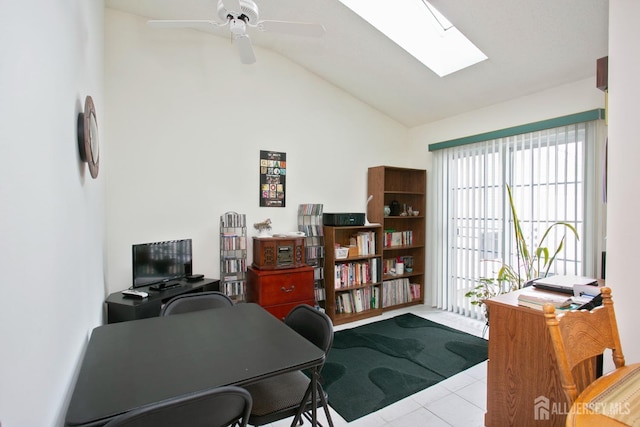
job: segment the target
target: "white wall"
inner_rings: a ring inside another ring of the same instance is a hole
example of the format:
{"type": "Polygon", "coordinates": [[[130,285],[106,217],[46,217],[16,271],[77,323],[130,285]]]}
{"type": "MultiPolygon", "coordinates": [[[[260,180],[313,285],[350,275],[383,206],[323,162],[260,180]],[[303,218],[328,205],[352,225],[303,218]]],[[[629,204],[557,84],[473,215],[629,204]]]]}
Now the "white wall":
{"type": "Polygon", "coordinates": [[[252,224],[271,218],[274,233],[297,230],[297,208],[299,203],[323,203],[325,212],[363,212],[367,196],[366,189],[367,167],[385,164],[403,166],[406,162],[406,128],[273,52],[256,48],[257,63],[250,66],[240,64],[235,48],[228,39],[192,30],[169,30],[149,29],[142,18],[108,9],[106,13],[105,87],[109,145],[107,186],[108,270],[107,281],[110,293],[131,286],[131,244],[177,238],[192,238],[194,246],[194,271],[215,278],[219,277],[219,217],[226,211],[246,213],[250,236],[256,234],[252,224]],[[259,208],[259,150],[281,151],[287,154],[286,208],[259,208]]]}
{"type": "Polygon", "coordinates": [[[96,103],[100,127],[103,110],[103,1],[63,0],[0,1],[0,269],[2,273],[0,284],[0,422],[3,427],[42,426],[61,425],[79,362],[90,331],[102,321],[102,304],[105,294],[103,279],[104,199],[104,174],[93,180],[79,158],[76,136],[76,117],[83,107],[85,95],[91,95],[96,103]]]}
{"type": "Polygon", "coordinates": [[[640,362],[640,342],[637,338],[637,325],[640,319],[640,312],[638,308],[638,296],[640,292],[637,265],[638,259],[637,250],[640,239],[640,229],[637,225],[637,220],[640,209],[640,169],[637,164],[640,157],[640,145],[638,127],[638,109],[637,104],[640,97],[640,85],[637,80],[640,73],[640,57],[637,46],[637,41],[640,37],[640,28],[637,23],[637,18],[640,14],[640,3],[634,1],[610,0],[609,23],[609,136],[607,250],[607,284],[611,286],[617,314],[622,343],[627,362],[640,362]]]}

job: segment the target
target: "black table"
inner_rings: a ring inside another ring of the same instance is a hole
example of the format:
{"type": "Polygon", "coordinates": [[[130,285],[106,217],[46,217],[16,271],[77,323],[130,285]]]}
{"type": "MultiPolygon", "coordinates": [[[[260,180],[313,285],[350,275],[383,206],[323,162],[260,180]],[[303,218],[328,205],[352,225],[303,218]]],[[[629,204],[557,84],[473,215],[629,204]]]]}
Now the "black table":
{"type": "Polygon", "coordinates": [[[283,373],[320,366],[324,359],[324,352],[257,305],[248,303],[229,307],[170,316],[150,318],[100,326],[93,329],[65,419],[66,426],[100,426],[115,416],[144,405],[193,392],[225,385],[244,385],[283,373]]]}

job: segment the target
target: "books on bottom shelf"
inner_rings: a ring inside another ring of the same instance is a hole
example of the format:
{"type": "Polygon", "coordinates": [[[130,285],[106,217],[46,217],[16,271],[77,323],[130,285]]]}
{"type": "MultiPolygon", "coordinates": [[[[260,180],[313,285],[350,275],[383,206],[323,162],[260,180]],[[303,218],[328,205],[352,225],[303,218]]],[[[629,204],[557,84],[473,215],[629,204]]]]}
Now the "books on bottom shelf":
{"type": "Polygon", "coordinates": [[[518,305],[533,308],[539,310],[543,310],[543,306],[548,303],[553,304],[556,309],[562,309],[569,308],[573,302],[572,298],[565,295],[556,295],[548,293],[541,293],[533,291],[534,292],[523,292],[518,295],[518,305]]]}
{"type": "Polygon", "coordinates": [[[420,299],[420,284],[411,284],[409,278],[400,278],[383,282],[383,307],[387,307],[410,302],[420,299]]]}
{"type": "Polygon", "coordinates": [[[346,292],[336,293],[336,305],[335,312],[338,314],[348,314],[357,313],[368,310],[379,308],[379,294],[380,290],[378,286],[370,287],[352,290],[346,292]]]}

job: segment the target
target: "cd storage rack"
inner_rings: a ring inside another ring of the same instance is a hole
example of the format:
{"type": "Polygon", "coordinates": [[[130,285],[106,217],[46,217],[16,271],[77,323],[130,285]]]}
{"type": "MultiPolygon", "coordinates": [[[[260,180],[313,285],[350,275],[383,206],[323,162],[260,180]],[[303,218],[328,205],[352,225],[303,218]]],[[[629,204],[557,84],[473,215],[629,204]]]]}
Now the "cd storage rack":
{"type": "Polygon", "coordinates": [[[220,217],[220,281],[219,288],[221,292],[229,296],[237,303],[246,301],[247,285],[247,242],[246,215],[233,212],[227,212],[220,217]]]}

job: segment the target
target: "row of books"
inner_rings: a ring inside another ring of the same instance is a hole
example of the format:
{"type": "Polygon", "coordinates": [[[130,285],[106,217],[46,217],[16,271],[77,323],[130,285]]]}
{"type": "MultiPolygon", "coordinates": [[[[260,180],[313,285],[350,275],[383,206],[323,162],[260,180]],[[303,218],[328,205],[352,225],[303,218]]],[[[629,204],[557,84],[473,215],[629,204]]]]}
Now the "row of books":
{"type": "Polygon", "coordinates": [[[318,287],[314,288],[315,301],[325,301],[326,297],[326,293],[324,288],[322,287],[318,287]]]}
{"type": "Polygon", "coordinates": [[[373,258],[367,261],[355,262],[336,264],[334,268],[335,274],[334,284],[336,289],[359,285],[369,283],[376,283],[379,279],[378,268],[379,262],[378,258],[373,258]]]}
{"type": "Polygon", "coordinates": [[[298,227],[298,231],[304,232],[305,236],[323,236],[323,229],[322,225],[315,225],[299,224],[298,227]]]}
{"type": "Polygon", "coordinates": [[[305,259],[311,260],[314,259],[320,258],[324,258],[324,246],[306,246],[305,249],[305,259]]]}
{"type": "MultiPolygon", "coordinates": [[[[323,209],[323,204],[300,204],[298,208],[298,231],[304,232],[306,236],[323,236],[323,223],[322,219],[323,209]]],[[[309,244],[309,241],[304,243],[309,244]]]]}
{"type": "Polygon", "coordinates": [[[298,216],[317,216],[321,218],[323,214],[323,204],[300,204],[298,207],[298,216]]]}
{"type": "Polygon", "coordinates": [[[240,236],[234,233],[221,233],[221,242],[222,250],[228,251],[233,250],[246,250],[246,239],[244,236],[240,236]]]}
{"type": "Polygon", "coordinates": [[[363,256],[372,255],[376,253],[376,233],[372,231],[362,231],[352,236],[350,243],[355,244],[357,247],[359,256],[363,256]]]}
{"type": "Polygon", "coordinates": [[[357,313],[368,310],[374,309],[379,307],[379,294],[380,290],[379,286],[375,286],[338,293],[336,295],[336,313],[343,314],[357,313]]]}
{"type": "MultiPolygon", "coordinates": [[[[225,259],[221,260],[221,264],[225,273],[243,273],[246,271],[246,258],[233,258],[231,259],[225,259]]],[[[225,275],[225,280],[229,276],[225,275]]],[[[238,274],[234,274],[235,277],[238,274]]],[[[237,280],[232,278],[231,280],[237,280]]]]}
{"type": "Polygon", "coordinates": [[[220,283],[220,291],[225,294],[231,296],[237,296],[241,295],[241,296],[245,295],[246,290],[245,281],[232,281],[228,282],[220,283]]]}
{"type": "Polygon", "coordinates": [[[405,231],[385,230],[383,238],[383,246],[386,248],[391,247],[404,246],[413,245],[413,233],[411,230],[405,231]]]}
{"type": "Polygon", "coordinates": [[[316,281],[324,279],[324,268],[321,266],[316,266],[314,269],[314,281],[316,281]]]}
{"type": "Polygon", "coordinates": [[[219,225],[224,228],[239,228],[246,227],[246,216],[243,214],[238,214],[234,212],[228,212],[220,217],[221,224],[219,225]]]}
{"type": "Polygon", "coordinates": [[[387,307],[399,304],[407,303],[420,298],[420,284],[411,284],[408,278],[402,278],[383,282],[383,299],[382,301],[383,307],[387,307]]]}

